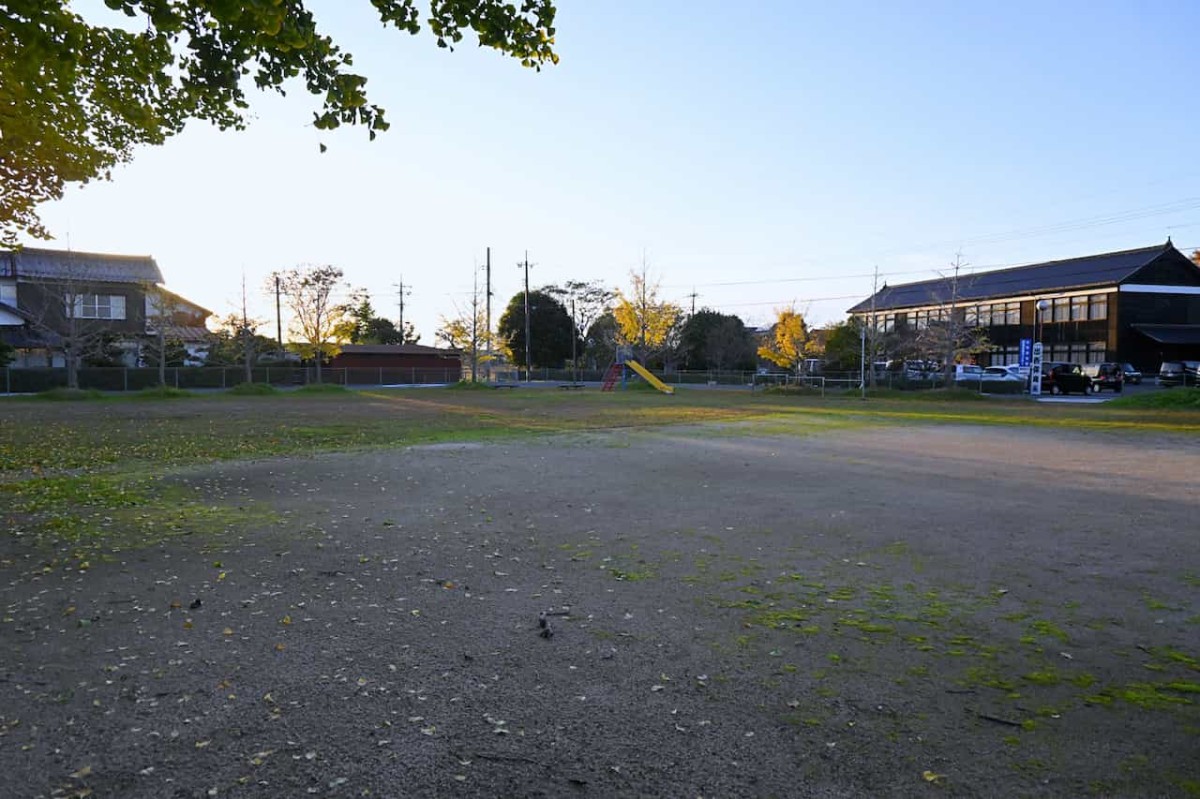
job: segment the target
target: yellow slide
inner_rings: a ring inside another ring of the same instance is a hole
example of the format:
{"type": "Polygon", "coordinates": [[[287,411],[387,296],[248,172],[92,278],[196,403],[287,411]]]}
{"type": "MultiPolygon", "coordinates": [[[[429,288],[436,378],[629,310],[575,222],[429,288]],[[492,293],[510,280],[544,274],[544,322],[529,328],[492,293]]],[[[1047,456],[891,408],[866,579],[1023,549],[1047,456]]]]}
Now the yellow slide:
{"type": "Polygon", "coordinates": [[[662,392],[668,394],[674,394],[674,388],[665,384],[635,360],[625,360],[625,364],[632,369],[652,386],[662,392]]]}

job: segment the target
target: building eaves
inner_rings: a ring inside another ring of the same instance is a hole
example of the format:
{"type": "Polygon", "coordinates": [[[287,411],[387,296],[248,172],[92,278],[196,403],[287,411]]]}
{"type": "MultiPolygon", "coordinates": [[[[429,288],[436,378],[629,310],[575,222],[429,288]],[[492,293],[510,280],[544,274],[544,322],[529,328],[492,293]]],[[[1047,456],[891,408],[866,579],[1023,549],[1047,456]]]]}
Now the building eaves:
{"type": "Polygon", "coordinates": [[[94,253],[26,247],[17,251],[0,253],[0,277],[14,277],[18,279],[75,280],[88,282],[147,283],[157,284],[163,282],[163,276],[153,257],[94,253]]]}
{"type": "Polygon", "coordinates": [[[1200,345],[1200,325],[1178,324],[1133,324],[1132,328],[1157,343],[1171,345],[1200,345]]]}
{"type": "Polygon", "coordinates": [[[882,311],[949,303],[952,295],[962,302],[1115,285],[1127,278],[1174,247],[1169,242],[1164,245],[1034,264],[961,276],[956,289],[949,277],[885,287],[879,292],[849,309],[849,313],[862,313],[873,310],[882,311]]]}

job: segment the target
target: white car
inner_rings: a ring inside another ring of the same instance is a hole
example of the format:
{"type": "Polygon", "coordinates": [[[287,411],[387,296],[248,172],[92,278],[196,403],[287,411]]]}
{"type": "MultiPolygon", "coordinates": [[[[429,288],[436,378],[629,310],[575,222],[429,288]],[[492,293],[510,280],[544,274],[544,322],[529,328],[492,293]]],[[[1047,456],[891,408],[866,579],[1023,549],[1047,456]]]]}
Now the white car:
{"type": "Polygon", "coordinates": [[[994,367],[987,367],[984,371],[983,380],[1025,381],[1028,378],[1020,373],[1020,367],[1014,366],[996,366],[994,367]]]}

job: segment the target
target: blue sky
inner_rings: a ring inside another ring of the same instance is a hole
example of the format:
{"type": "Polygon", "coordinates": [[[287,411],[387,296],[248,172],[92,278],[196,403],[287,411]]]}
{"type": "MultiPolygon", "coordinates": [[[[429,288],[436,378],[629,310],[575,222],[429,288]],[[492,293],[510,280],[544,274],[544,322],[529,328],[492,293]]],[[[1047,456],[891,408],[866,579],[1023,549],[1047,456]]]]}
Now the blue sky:
{"type": "MultiPolygon", "coordinates": [[[[1194,89],[1200,74],[1200,4],[1189,2],[854,3],[560,0],[557,45],[562,63],[538,73],[465,42],[454,53],[378,25],[366,0],[319,0],[309,3],[322,27],[354,55],[373,101],[387,107],[392,129],[372,143],[356,128],[320,134],[309,125],[315,104],[298,86],[286,96],[252,94],[255,118],[247,132],[220,132],[198,123],[163,147],[144,149],[108,183],[90,185],[41,210],[60,247],[155,255],[171,288],[222,315],[238,307],[244,271],[254,312],[270,318],[274,309],[260,288],[270,271],[309,262],[342,266],[351,285],[369,288],[380,313],[396,317],[395,281],[412,286],[404,314],[431,344],[440,318],[469,303],[473,272],[491,245],[497,309],[522,287],[517,263],[528,249],[534,285],[583,278],[623,286],[644,257],[667,299],[730,312],[753,324],[769,323],[773,308],[794,302],[816,322],[836,321],[870,290],[875,267],[889,283],[933,277],[960,253],[974,270],[1149,245],[1172,238],[1181,246],[1200,246],[1200,113],[1194,89]]],[[[75,5],[92,16],[98,0],[75,5]]]]}

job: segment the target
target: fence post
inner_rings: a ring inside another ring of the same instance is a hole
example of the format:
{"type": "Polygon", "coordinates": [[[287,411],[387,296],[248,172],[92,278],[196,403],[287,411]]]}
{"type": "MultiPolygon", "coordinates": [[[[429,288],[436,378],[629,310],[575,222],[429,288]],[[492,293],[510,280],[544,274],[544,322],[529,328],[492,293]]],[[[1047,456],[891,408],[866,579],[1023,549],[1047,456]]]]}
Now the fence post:
{"type": "Polygon", "coordinates": [[[129,389],[128,382],[128,367],[122,367],[123,377],[123,391],[127,393],[129,389]]]}

